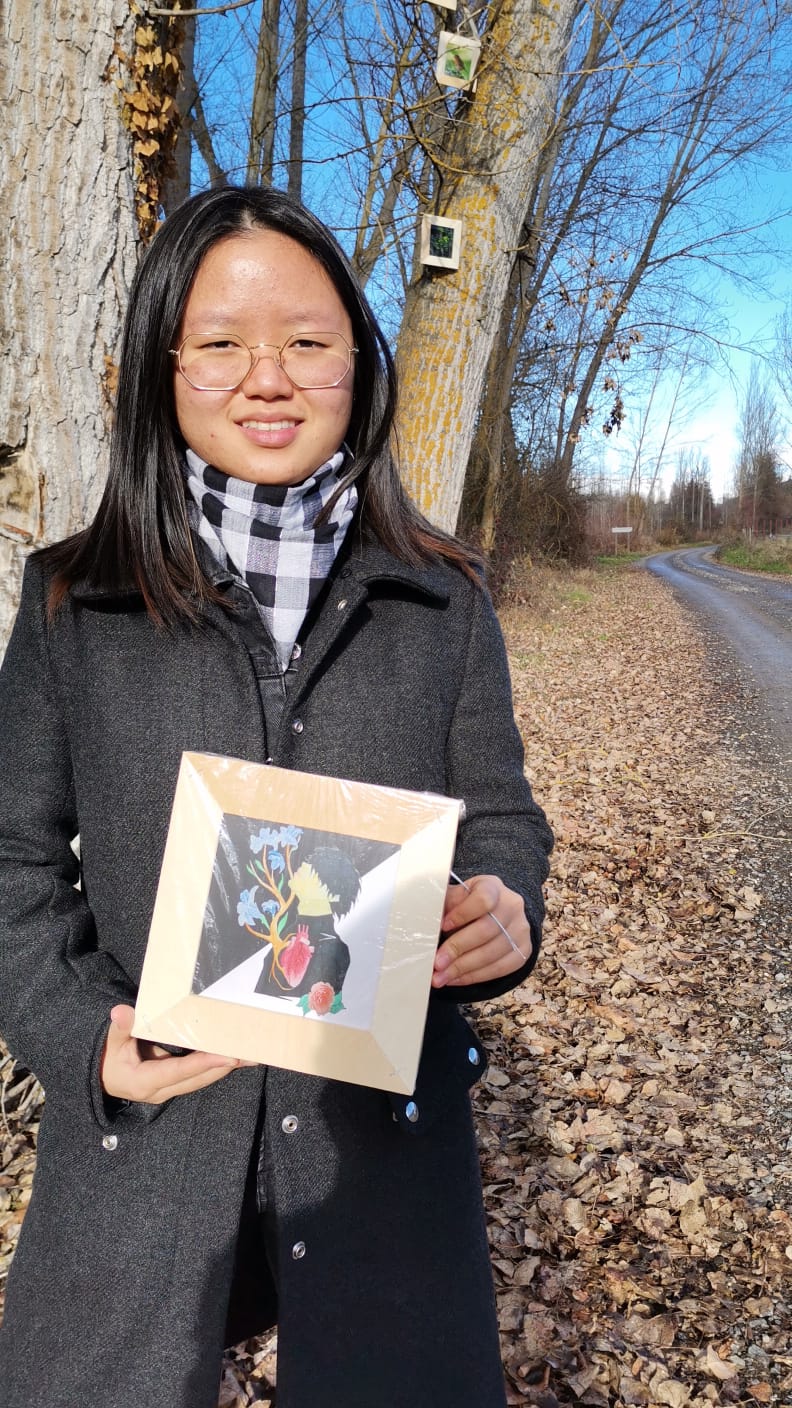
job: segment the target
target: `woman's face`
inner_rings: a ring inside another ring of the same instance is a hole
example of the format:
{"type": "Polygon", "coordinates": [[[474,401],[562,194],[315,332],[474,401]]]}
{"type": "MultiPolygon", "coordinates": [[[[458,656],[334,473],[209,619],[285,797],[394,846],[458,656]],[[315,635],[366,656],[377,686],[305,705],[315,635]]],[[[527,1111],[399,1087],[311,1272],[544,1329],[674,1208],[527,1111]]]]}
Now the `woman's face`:
{"type": "Polygon", "coordinates": [[[274,353],[289,337],[302,332],[338,332],[352,347],[354,340],[350,318],[324,267],[300,244],[279,233],[261,229],[221,240],[203,259],[188,297],[175,346],[191,333],[237,334],[249,345],[272,344],[258,349],[260,357],[241,386],[233,391],[198,391],[176,370],[174,391],[178,425],[185,442],[200,458],[227,474],[251,482],[293,486],[305,480],[339,449],[348,429],[352,407],[354,361],[340,385],[331,388],[304,390],[294,387],[274,359],[274,353]]]}

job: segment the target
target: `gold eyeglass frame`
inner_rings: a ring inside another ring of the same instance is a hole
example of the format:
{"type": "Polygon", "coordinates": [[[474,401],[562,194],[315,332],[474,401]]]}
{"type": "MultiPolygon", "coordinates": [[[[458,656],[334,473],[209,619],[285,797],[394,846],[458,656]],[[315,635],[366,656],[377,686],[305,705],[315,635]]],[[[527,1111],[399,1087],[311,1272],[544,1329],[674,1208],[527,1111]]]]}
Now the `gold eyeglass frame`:
{"type": "Polygon", "coordinates": [[[259,348],[266,347],[274,349],[273,360],[294,387],[301,390],[313,390],[332,389],[340,385],[350,370],[353,356],[359,352],[358,348],[350,345],[342,334],[335,332],[320,332],[314,330],[305,333],[293,334],[280,346],[263,342],[250,346],[238,334],[224,334],[225,340],[239,342],[240,350],[247,349],[251,359],[250,366],[244,376],[232,386],[216,387],[200,386],[193,382],[182,366],[181,354],[186,342],[195,337],[210,337],[214,334],[191,333],[183,339],[178,348],[168,350],[169,355],[177,357],[177,367],[179,372],[193,389],[203,391],[229,392],[238,390],[248,378],[262,357],[254,355],[259,348]],[[339,339],[347,349],[348,359],[345,369],[337,380],[319,385],[303,386],[295,380],[282,363],[282,353],[289,344],[300,338],[308,338],[312,337],[331,336],[339,339]]]}

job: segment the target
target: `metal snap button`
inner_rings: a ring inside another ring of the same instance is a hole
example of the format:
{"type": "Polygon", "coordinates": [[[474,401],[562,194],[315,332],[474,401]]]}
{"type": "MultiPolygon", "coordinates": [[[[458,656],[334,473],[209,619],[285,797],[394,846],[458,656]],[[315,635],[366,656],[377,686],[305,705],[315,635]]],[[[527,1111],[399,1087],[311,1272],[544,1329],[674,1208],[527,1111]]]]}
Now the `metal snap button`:
{"type": "Polygon", "coordinates": [[[298,1260],[303,1258],[306,1252],[306,1244],[302,1241],[297,1241],[292,1248],[292,1255],[293,1259],[298,1260]]]}
{"type": "Polygon", "coordinates": [[[291,727],[294,734],[301,734],[304,730],[304,725],[301,719],[295,718],[292,723],[291,727]]]}
{"type": "Polygon", "coordinates": [[[102,1147],[107,1151],[115,1151],[118,1145],[118,1137],[114,1134],[106,1134],[102,1140],[102,1147]]]}
{"type": "Polygon", "coordinates": [[[284,1133],[288,1134],[292,1134],[297,1131],[299,1122],[297,1117],[291,1113],[283,1118],[281,1127],[284,1133]]]}
{"type": "Polygon", "coordinates": [[[337,609],[339,612],[343,611],[346,607],[348,603],[346,598],[341,598],[337,604],[337,609]]]}
{"type": "Polygon", "coordinates": [[[470,1047],[468,1051],[468,1059],[471,1064],[476,1065],[480,1064],[480,1052],[474,1047],[470,1047]]]}
{"type": "Polygon", "coordinates": [[[405,1110],[405,1115],[408,1120],[413,1123],[417,1121],[419,1117],[419,1111],[417,1105],[412,1101],[407,1103],[405,1110]]]}

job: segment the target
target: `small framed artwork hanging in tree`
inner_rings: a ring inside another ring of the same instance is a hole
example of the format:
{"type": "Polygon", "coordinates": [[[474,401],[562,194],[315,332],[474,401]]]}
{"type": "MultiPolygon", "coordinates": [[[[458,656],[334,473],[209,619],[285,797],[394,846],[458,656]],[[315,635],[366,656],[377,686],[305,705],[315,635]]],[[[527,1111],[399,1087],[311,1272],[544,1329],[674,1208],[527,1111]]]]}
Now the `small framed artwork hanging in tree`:
{"type": "Polygon", "coordinates": [[[463,221],[444,216],[424,215],[422,219],[419,261],[426,265],[449,269],[456,269],[460,267],[462,232],[463,221]]]}
{"type": "Polygon", "coordinates": [[[435,73],[438,83],[442,85],[460,89],[469,87],[473,82],[481,51],[481,44],[479,40],[448,31],[441,31],[438,40],[438,49],[435,73]]]}
{"type": "Polygon", "coordinates": [[[444,902],[461,804],[448,798],[315,776],[213,755],[186,753],[182,760],[136,1008],[135,1036],[409,1094],[414,1087],[444,902]]]}

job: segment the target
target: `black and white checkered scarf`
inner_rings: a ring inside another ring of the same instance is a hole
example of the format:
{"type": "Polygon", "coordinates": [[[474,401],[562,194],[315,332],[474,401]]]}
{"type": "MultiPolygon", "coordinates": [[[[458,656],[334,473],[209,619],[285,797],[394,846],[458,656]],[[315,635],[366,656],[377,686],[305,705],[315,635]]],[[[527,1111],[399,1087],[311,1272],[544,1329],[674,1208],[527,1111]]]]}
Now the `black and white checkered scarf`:
{"type": "Polygon", "coordinates": [[[186,455],[188,521],[219,563],[240,575],[248,584],[275,643],[281,667],[285,671],[302,625],[330,572],[355,511],[358,496],[354,483],[338,499],[328,522],[316,527],[318,515],[337,489],[348,455],[343,448],[304,482],[293,486],[257,484],[234,478],[209,465],[188,448],[186,455]]]}

